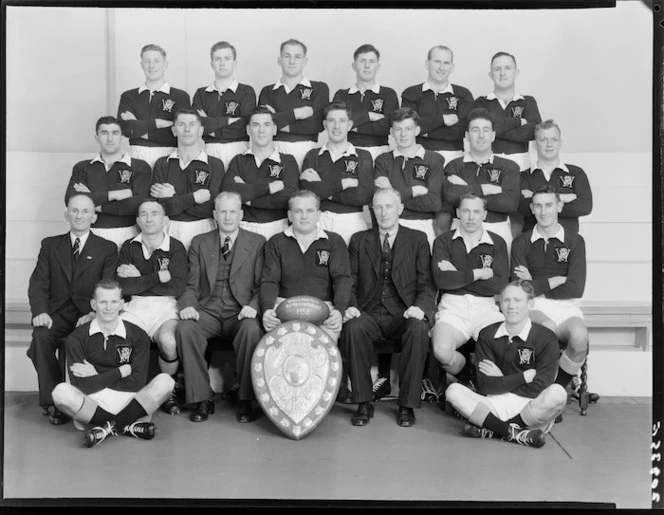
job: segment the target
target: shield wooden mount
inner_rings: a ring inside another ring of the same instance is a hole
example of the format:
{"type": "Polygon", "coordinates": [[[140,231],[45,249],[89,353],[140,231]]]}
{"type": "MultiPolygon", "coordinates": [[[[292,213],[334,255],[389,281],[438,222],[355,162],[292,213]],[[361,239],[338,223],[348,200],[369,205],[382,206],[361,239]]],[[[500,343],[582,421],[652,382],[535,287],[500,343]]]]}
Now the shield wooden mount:
{"type": "Polygon", "coordinates": [[[252,357],[251,374],[255,395],[261,407],[268,417],[284,434],[293,439],[298,440],[310,433],[320,424],[334,404],[340,385],[342,370],[341,356],[335,343],[324,330],[308,322],[300,321],[290,321],[273,328],[259,342],[252,357]]]}

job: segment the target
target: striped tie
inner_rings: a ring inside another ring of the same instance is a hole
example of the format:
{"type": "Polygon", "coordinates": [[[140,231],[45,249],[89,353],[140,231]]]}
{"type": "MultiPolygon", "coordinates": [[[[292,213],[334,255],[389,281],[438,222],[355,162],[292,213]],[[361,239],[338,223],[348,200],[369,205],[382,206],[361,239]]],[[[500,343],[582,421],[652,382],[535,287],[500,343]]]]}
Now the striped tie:
{"type": "Polygon", "coordinates": [[[230,248],[231,240],[230,236],[226,236],[223,247],[222,248],[222,254],[224,258],[225,260],[230,252],[230,248]]]}
{"type": "Polygon", "coordinates": [[[78,259],[80,255],[80,238],[77,237],[75,240],[72,252],[72,268],[75,268],[78,261],[78,259]]]}

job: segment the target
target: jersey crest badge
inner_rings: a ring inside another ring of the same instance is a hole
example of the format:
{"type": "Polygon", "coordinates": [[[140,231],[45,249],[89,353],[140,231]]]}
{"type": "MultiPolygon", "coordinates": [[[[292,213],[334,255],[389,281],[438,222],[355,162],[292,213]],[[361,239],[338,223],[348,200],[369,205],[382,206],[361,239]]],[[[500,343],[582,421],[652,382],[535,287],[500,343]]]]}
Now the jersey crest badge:
{"type": "Polygon", "coordinates": [[[345,167],[345,172],[349,174],[355,175],[359,163],[358,161],[349,159],[344,161],[345,167]]]}
{"type": "Polygon", "coordinates": [[[571,175],[562,175],[564,176],[560,176],[561,186],[561,187],[566,188],[572,188],[575,177],[571,175]]]}
{"type": "Polygon", "coordinates": [[[448,105],[448,109],[456,111],[457,109],[458,102],[458,98],[454,96],[446,98],[448,105]]]}
{"type": "Polygon", "coordinates": [[[168,271],[170,262],[170,258],[165,256],[163,257],[157,257],[157,259],[159,266],[159,271],[168,271]]]}
{"type": "Polygon", "coordinates": [[[482,268],[491,268],[491,266],[493,262],[493,256],[488,254],[480,254],[480,259],[482,264],[482,268]]]}
{"type": "Polygon", "coordinates": [[[383,113],[382,112],[384,103],[383,99],[376,99],[371,101],[372,105],[373,112],[383,113]]]}
{"type": "Polygon", "coordinates": [[[162,101],[162,110],[166,112],[171,113],[172,109],[175,105],[175,101],[171,99],[165,99],[163,100],[162,101]]]}
{"type": "Polygon", "coordinates": [[[519,358],[519,365],[534,365],[534,349],[526,347],[518,347],[517,351],[519,358]]]}
{"type": "Polygon", "coordinates": [[[235,115],[237,110],[239,106],[239,103],[232,101],[231,102],[227,102],[225,103],[226,109],[226,115],[235,115]]]}
{"type": "Polygon", "coordinates": [[[124,345],[122,346],[116,346],[116,350],[118,354],[119,363],[124,364],[129,363],[130,358],[132,353],[132,347],[124,345]]]}
{"type": "Polygon", "coordinates": [[[283,166],[275,164],[273,165],[269,165],[270,177],[271,178],[273,178],[280,179],[281,173],[283,170],[283,166]]]}
{"type": "Polygon", "coordinates": [[[490,183],[499,184],[502,171],[503,170],[495,169],[487,169],[486,171],[487,177],[490,183]]]}
{"type": "Polygon", "coordinates": [[[318,259],[318,265],[321,266],[328,266],[329,263],[330,251],[326,250],[319,250],[317,251],[318,259]]]}
{"type": "Polygon", "coordinates": [[[413,168],[414,178],[418,180],[426,180],[426,177],[429,170],[429,167],[425,165],[414,165],[413,168]]]}
{"type": "Polygon", "coordinates": [[[516,106],[510,108],[512,112],[512,117],[522,118],[524,107],[522,106],[516,106]]]}
{"type": "Polygon", "coordinates": [[[209,172],[208,172],[204,170],[195,170],[194,174],[195,180],[195,184],[198,185],[205,185],[206,182],[209,176],[209,172]]]}
{"type": "Polygon", "coordinates": [[[568,259],[571,251],[571,249],[566,247],[555,247],[555,249],[557,256],[557,262],[560,263],[568,263],[568,259]]]}
{"type": "Polygon", "coordinates": [[[301,100],[311,100],[312,88],[301,88],[300,91],[301,100]]]}
{"type": "Polygon", "coordinates": [[[130,181],[133,174],[133,171],[129,169],[121,169],[123,170],[118,170],[118,182],[121,184],[130,184],[130,181]]]}

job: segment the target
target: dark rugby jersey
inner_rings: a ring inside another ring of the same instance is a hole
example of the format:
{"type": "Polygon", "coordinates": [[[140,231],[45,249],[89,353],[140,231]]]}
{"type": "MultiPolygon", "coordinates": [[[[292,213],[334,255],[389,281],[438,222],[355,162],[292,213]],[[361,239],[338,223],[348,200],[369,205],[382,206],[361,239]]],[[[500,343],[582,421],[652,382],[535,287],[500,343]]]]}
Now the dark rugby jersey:
{"type": "Polygon", "coordinates": [[[445,176],[457,175],[465,181],[468,185],[456,185],[445,179],[444,192],[445,200],[456,208],[461,197],[468,192],[473,192],[487,200],[487,215],[485,222],[492,223],[507,221],[509,213],[517,211],[520,195],[520,178],[519,167],[513,161],[493,155],[486,163],[479,165],[467,155],[451,161],[445,168],[445,176]],[[501,193],[484,196],[481,184],[494,184],[503,188],[501,193]]]}
{"type": "Polygon", "coordinates": [[[471,93],[467,88],[450,83],[442,93],[436,93],[426,82],[407,88],[402,94],[402,107],[408,107],[418,112],[419,116],[420,134],[416,141],[428,150],[443,151],[456,151],[464,149],[464,138],[467,114],[473,109],[474,101],[471,93]],[[457,123],[451,126],[445,126],[442,115],[456,114],[459,119],[457,123]]]}
{"type": "Polygon", "coordinates": [[[278,130],[275,141],[286,141],[290,142],[303,141],[318,141],[319,134],[323,129],[323,109],[329,102],[329,88],[325,83],[303,79],[287,94],[285,87],[281,85],[275,89],[274,85],[265,86],[259,94],[258,106],[269,105],[276,111],[275,118],[278,130]],[[294,108],[310,106],[314,112],[310,118],[295,120],[294,108]],[[289,126],[289,132],[280,131],[285,126],[289,126]]]}
{"type": "Polygon", "coordinates": [[[478,97],[475,102],[475,108],[484,108],[494,115],[496,138],[492,145],[494,153],[503,154],[528,153],[528,142],[534,139],[534,127],[542,121],[536,101],[532,96],[522,96],[517,94],[514,99],[510,101],[504,109],[493,93],[487,96],[478,97]],[[526,118],[527,123],[521,126],[521,118],[526,118]]]}
{"type": "Polygon", "coordinates": [[[208,115],[202,118],[204,133],[203,138],[206,143],[225,143],[249,140],[246,129],[250,113],[256,106],[256,97],[254,89],[250,86],[235,82],[222,93],[211,86],[199,88],[194,95],[192,103],[193,108],[202,110],[208,115]],[[241,118],[230,125],[229,118],[241,118]]]}
{"type": "Polygon", "coordinates": [[[202,152],[182,170],[176,152],[168,156],[163,156],[155,162],[152,180],[152,184],[161,183],[169,183],[175,187],[175,196],[161,200],[170,219],[178,221],[190,221],[213,218],[214,199],[221,190],[221,186],[224,174],[224,167],[221,160],[202,152]],[[200,189],[209,189],[211,196],[210,200],[196,205],[193,193],[200,189]]]}
{"type": "Polygon", "coordinates": [[[306,155],[303,161],[302,170],[313,169],[320,175],[322,181],[300,181],[302,188],[311,190],[321,198],[321,211],[330,211],[336,213],[362,212],[364,206],[371,202],[374,190],[373,181],[373,165],[371,155],[368,151],[354,148],[351,144],[345,153],[333,162],[329,151],[326,146],[310,150],[306,155]],[[346,178],[358,179],[358,186],[343,190],[341,181],[346,178]]]}
{"type": "Polygon", "coordinates": [[[355,86],[345,89],[341,89],[336,92],[333,101],[344,101],[351,109],[353,128],[348,134],[348,141],[355,146],[364,147],[384,146],[388,145],[388,137],[390,132],[391,122],[389,116],[392,112],[399,108],[399,104],[397,94],[393,89],[376,84],[372,89],[368,89],[363,93],[355,86]],[[375,121],[370,121],[369,112],[385,115],[382,119],[375,121]]]}

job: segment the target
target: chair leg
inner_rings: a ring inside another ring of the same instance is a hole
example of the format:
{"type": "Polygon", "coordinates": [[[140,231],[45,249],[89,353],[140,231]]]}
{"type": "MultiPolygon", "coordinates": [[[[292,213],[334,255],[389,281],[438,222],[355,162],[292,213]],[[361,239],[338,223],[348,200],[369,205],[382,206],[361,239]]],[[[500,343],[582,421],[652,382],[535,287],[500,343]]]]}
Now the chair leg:
{"type": "Polygon", "coordinates": [[[580,370],[580,382],[576,391],[573,397],[579,402],[580,412],[580,416],[586,416],[589,403],[595,403],[599,400],[600,396],[595,393],[588,392],[587,385],[587,369],[588,365],[587,356],[583,363],[580,370]]]}

